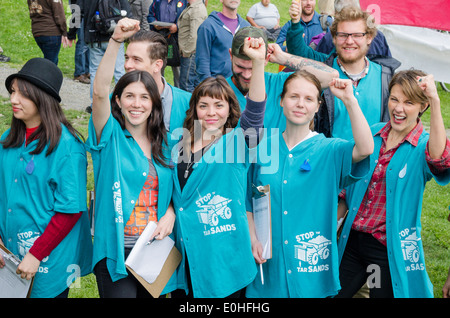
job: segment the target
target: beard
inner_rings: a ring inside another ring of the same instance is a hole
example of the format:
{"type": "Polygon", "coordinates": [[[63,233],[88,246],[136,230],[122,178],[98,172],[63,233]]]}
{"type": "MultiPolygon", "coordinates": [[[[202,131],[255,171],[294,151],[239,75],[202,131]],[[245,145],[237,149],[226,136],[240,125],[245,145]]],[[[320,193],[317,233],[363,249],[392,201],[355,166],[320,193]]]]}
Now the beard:
{"type": "Polygon", "coordinates": [[[245,96],[246,96],[249,90],[249,85],[245,85],[247,86],[245,88],[241,83],[240,79],[241,75],[240,74],[236,74],[233,70],[232,80],[235,85],[241,93],[245,96]]]}
{"type": "Polygon", "coordinates": [[[302,15],[306,17],[311,17],[314,13],[315,12],[314,7],[311,7],[311,9],[307,8],[309,9],[303,9],[302,11],[302,15]]]}
{"type": "Polygon", "coordinates": [[[340,47],[336,47],[336,51],[339,58],[342,63],[346,64],[350,64],[355,62],[365,57],[369,49],[369,45],[365,46],[367,47],[359,47],[359,53],[356,55],[348,57],[344,54],[343,53],[344,50],[340,47]]]}

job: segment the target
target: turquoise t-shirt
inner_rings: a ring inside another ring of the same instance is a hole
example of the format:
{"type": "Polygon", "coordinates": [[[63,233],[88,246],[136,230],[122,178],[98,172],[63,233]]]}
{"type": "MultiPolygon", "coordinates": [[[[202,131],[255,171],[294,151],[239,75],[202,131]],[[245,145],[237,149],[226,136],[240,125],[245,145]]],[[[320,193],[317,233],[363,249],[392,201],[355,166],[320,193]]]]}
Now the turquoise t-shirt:
{"type": "MultiPolygon", "coordinates": [[[[256,274],[256,266],[252,255],[245,203],[246,179],[249,165],[250,151],[245,142],[242,129],[238,127],[224,136],[205,153],[200,161],[193,165],[193,170],[183,190],[180,188],[176,165],[173,171],[174,187],[173,203],[177,216],[175,224],[176,244],[182,255],[182,260],[178,270],[178,285],[187,291],[188,287],[186,273],[186,257],[188,261],[194,297],[225,297],[243,288],[253,280],[256,274]]],[[[178,162],[178,153],[174,152],[173,162],[178,162]]]]}
{"type": "MultiPolygon", "coordinates": [[[[283,113],[283,109],[280,105],[280,96],[282,92],[284,83],[286,80],[292,73],[284,72],[275,73],[265,72],[265,83],[267,98],[266,108],[264,118],[264,128],[270,129],[275,128],[279,129],[280,132],[284,131],[286,126],[286,119],[283,113]]],[[[245,108],[247,103],[246,98],[235,85],[230,76],[227,80],[236,95],[241,108],[241,113],[245,108]]]]}
{"type": "MultiPolygon", "coordinates": [[[[0,160],[2,168],[0,172],[0,190],[2,194],[0,201],[0,235],[5,245],[10,251],[21,259],[25,256],[35,241],[42,235],[55,212],[72,214],[82,212],[82,216],[69,233],[51,253],[41,261],[39,268],[34,280],[31,297],[52,298],[62,293],[78,277],[91,273],[92,245],[87,208],[86,191],[86,175],[87,162],[84,144],[70,133],[62,124],[62,134],[58,145],[50,155],[46,157],[47,145],[40,154],[33,155],[29,154],[36,148],[38,141],[34,140],[27,146],[23,143],[20,147],[4,149],[0,146],[0,160]]],[[[9,134],[9,130],[2,136],[2,140],[9,134]]]]}
{"type": "Polygon", "coordinates": [[[368,160],[364,160],[357,164],[352,165],[353,142],[334,138],[327,138],[322,134],[318,134],[301,142],[290,151],[287,147],[282,134],[276,134],[268,138],[270,143],[279,142],[279,166],[275,173],[266,173],[267,164],[258,162],[249,169],[247,203],[248,211],[253,211],[251,186],[261,186],[270,185],[271,222],[272,230],[272,258],[262,265],[264,284],[262,284],[260,269],[256,278],[246,289],[246,296],[252,298],[327,297],[335,295],[340,290],[336,231],[338,195],[342,187],[356,181],[368,172],[368,160]]]}

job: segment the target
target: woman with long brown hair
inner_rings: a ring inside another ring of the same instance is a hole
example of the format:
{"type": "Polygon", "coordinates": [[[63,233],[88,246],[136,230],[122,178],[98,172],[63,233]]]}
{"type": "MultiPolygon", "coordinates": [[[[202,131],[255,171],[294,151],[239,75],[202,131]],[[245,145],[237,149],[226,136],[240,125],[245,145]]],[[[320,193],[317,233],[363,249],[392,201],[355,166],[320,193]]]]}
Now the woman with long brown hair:
{"type": "MultiPolygon", "coordinates": [[[[6,80],[5,85],[9,92],[13,115],[10,129],[2,135],[0,150],[0,187],[2,195],[0,202],[0,242],[21,259],[16,271],[24,280],[34,278],[31,297],[48,298],[68,296],[69,286],[78,275],[73,275],[73,270],[83,276],[91,273],[92,247],[86,201],[86,175],[87,159],[82,137],[67,120],[61,107],[59,92],[63,79],[62,73],[54,63],[44,58],[35,58],[28,61],[19,72],[11,75],[6,80]]],[[[0,255],[0,268],[5,265],[0,255]]]]}
{"type": "Polygon", "coordinates": [[[151,296],[126,268],[125,261],[139,237],[149,222],[156,222],[157,226],[151,238],[162,239],[172,232],[175,217],[171,203],[173,185],[169,163],[168,147],[161,100],[155,80],[148,72],[135,70],[127,73],[118,81],[111,96],[109,90],[114,70],[113,66],[118,52],[118,46],[140,27],[132,20],[122,19],[118,23],[99,66],[94,82],[94,89],[92,115],[89,125],[89,136],[87,144],[93,158],[95,190],[95,230],[93,263],[98,285],[100,297],[149,297],[151,296]]]}

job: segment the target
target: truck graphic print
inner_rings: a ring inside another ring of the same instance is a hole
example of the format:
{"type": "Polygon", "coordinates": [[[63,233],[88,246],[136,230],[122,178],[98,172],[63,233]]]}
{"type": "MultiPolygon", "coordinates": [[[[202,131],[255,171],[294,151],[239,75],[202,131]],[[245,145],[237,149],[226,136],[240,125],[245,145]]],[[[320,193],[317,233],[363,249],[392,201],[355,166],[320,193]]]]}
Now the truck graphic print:
{"type": "Polygon", "coordinates": [[[319,235],[313,239],[306,241],[298,241],[299,245],[295,245],[295,257],[301,261],[306,262],[311,265],[317,265],[320,259],[325,260],[329,257],[330,253],[329,245],[331,245],[331,241],[327,239],[323,236],[319,235]]]}
{"type": "Polygon", "coordinates": [[[421,270],[425,270],[425,264],[419,260],[421,255],[420,250],[419,241],[421,240],[417,235],[415,228],[410,229],[405,229],[400,232],[400,240],[403,257],[407,271],[421,270]]]}
{"type": "MultiPolygon", "coordinates": [[[[223,197],[219,195],[214,195],[214,192],[212,198],[203,204],[198,204],[198,207],[202,209],[196,211],[198,214],[199,222],[203,224],[207,224],[211,226],[217,226],[219,222],[219,217],[222,219],[230,219],[232,215],[231,210],[228,205],[232,200],[223,197]]],[[[208,195],[210,198],[211,196],[209,193],[208,195]]]]}

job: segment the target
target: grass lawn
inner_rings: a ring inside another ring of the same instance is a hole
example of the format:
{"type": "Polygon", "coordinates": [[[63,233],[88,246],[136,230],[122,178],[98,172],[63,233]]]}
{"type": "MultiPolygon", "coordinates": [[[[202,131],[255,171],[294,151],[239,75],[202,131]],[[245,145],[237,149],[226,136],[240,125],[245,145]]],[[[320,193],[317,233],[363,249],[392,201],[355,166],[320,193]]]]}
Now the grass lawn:
{"type": "MultiPolygon", "coordinates": [[[[449,214],[450,196],[450,186],[440,187],[432,180],[427,185],[424,195],[422,219],[422,237],[425,249],[427,268],[430,278],[435,287],[435,297],[442,297],[441,289],[446,278],[450,264],[450,223],[446,220],[449,214]]],[[[0,42],[6,55],[11,57],[10,66],[19,68],[30,58],[42,55],[32,36],[26,0],[1,0],[0,11],[0,42]]],[[[95,280],[95,276],[92,274],[76,282],[70,293],[70,297],[79,298],[85,298],[98,297],[98,293],[95,280]]],[[[59,66],[66,77],[73,77],[75,46],[71,48],[61,49],[59,66]]],[[[87,127],[89,115],[83,112],[72,110],[66,110],[66,116],[83,135],[87,137],[87,127]]],[[[9,100],[5,98],[0,98],[0,135],[8,128],[12,115],[9,100]]],[[[450,129],[450,93],[445,92],[439,87],[444,120],[446,127],[450,129]]],[[[284,0],[271,0],[279,9],[281,16],[281,26],[288,20],[288,9],[290,1],[284,0]]],[[[239,10],[239,14],[244,17],[251,5],[257,1],[242,0],[239,10]]],[[[221,10],[221,5],[219,1],[209,0],[208,12],[221,10]]],[[[89,164],[88,190],[93,190],[92,163],[89,164]]],[[[278,65],[269,64],[267,70],[271,72],[278,72],[278,65]]],[[[169,67],[166,72],[167,81],[172,82],[172,75],[169,67]]],[[[426,126],[429,121],[429,111],[422,117],[426,126]]],[[[407,200],[408,194],[404,194],[407,200]]]]}

